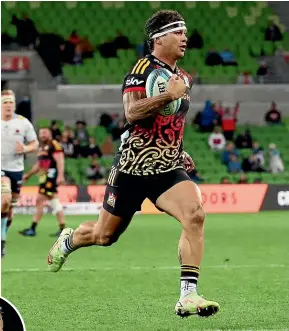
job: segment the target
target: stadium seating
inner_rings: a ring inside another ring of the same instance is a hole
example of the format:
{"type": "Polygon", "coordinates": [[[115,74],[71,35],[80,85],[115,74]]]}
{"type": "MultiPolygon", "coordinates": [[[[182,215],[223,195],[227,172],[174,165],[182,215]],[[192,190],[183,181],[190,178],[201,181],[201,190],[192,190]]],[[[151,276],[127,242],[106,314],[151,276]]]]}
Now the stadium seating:
{"type": "MultiPolygon", "coordinates": [[[[232,175],[227,173],[227,167],[220,163],[220,154],[211,152],[208,146],[208,139],[209,133],[202,133],[196,132],[193,128],[188,125],[185,130],[184,139],[185,150],[192,156],[201,175],[205,179],[205,183],[219,183],[221,178],[225,176],[229,178],[233,183],[237,182],[239,175],[237,174],[232,175]]],[[[251,130],[254,139],[259,141],[260,144],[267,152],[269,143],[276,143],[285,164],[285,172],[280,174],[260,173],[248,173],[247,176],[250,183],[257,178],[261,178],[264,183],[280,184],[289,182],[289,156],[287,151],[289,150],[289,129],[285,126],[260,127],[256,126],[252,127],[245,127],[239,126],[238,131],[243,131],[248,128],[251,130]]],[[[65,170],[67,180],[72,183],[87,185],[88,181],[86,177],[86,170],[91,161],[85,158],[73,159],[67,158],[65,170]]],[[[88,127],[89,135],[94,136],[99,146],[103,143],[107,135],[105,128],[99,126],[97,127],[88,127]]],[[[113,156],[99,159],[99,164],[104,167],[108,172],[113,160],[113,156]]],[[[241,159],[251,154],[251,150],[239,150],[241,154],[241,159]]],[[[26,185],[37,185],[37,177],[33,177],[26,185]]],[[[38,125],[48,122],[44,118],[38,125]]],[[[268,152],[264,157],[268,160],[268,152]]]]}
{"type": "MultiPolygon", "coordinates": [[[[144,22],[157,10],[166,8],[178,10],[184,17],[187,23],[189,33],[197,27],[204,39],[204,48],[200,50],[188,50],[186,56],[180,63],[187,71],[197,70],[204,83],[234,83],[239,72],[247,70],[255,74],[257,67],[256,59],[251,55],[258,56],[263,50],[266,55],[272,55],[277,45],[289,49],[289,33],[284,34],[284,40],[275,44],[271,42],[264,41],[264,30],[269,20],[273,20],[280,25],[279,19],[272,11],[266,2],[177,2],[107,2],[103,1],[97,2],[67,2],[14,1],[14,2],[1,2],[2,14],[2,31],[15,35],[15,27],[10,25],[11,15],[26,12],[34,21],[38,30],[42,32],[54,32],[68,38],[72,30],[76,29],[80,36],[87,36],[92,44],[96,45],[108,40],[112,40],[120,29],[135,44],[141,44],[144,39],[144,22]],[[205,67],[204,62],[205,54],[212,47],[220,51],[227,47],[232,50],[239,64],[238,68],[232,67],[205,67]]],[[[83,66],[64,66],[64,73],[70,83],[120,83],[125,73],[136,59],[136,53],[133,49],[125,51],[119,51],[117,59],[104,59],[96,52],[94,58],[86,60],[83,66]]]]}

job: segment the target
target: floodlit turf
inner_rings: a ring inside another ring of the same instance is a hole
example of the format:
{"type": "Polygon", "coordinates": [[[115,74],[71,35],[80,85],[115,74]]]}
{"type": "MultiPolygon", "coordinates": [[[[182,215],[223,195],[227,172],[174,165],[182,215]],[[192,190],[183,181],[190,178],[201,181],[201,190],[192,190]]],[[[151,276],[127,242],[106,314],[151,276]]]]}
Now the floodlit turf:
{"type": "MultiPolygon", "coordinates": [[[[31,216],[17,216],[8,236],[8,253],[2,265],[2,295],[12,301],[20,310],[26,322],[27,331],[171,331],[214,330],[288,330],[289,323],[289,212],[269,212],[268,213],[236,215],[208,215],[206,226],[206,248],[199,287],[199,292],[209,299],[219,301],[222,310],[213,318],[203,319],[196,317],[181,319],[174,314],[174,307],[179,295],[179,274],[177,256],[177,245],[180,232],[180,225],[169,216],[136,216],[128,230],[114,246],[108,248],[94,247],[79,250],[70,256],[65,270],[55,274],[46,272],[46,254],[55,240],[48,235],[56,230],[56,223],[53,216],[45,217],[38,229],[38,236],[34,238],[23,238],[16,232],[31,223],[31,216]]],[[[67,224],[74,227],[87,217],[68,217],[67,224]]]]}

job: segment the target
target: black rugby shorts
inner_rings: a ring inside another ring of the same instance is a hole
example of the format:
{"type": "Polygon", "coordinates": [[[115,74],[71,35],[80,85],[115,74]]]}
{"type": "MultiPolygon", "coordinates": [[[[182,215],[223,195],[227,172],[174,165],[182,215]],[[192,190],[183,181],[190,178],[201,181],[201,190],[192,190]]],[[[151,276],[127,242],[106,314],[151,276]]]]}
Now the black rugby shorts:
{"type": "Polygon", "coordinates": [[[125,218],[131,218],[135,212],[140,211],[143,202],[147,197],[153,203],[155,204],[158,197],[175,185],[180,182],[188,180],[192,181],[184,169],[176,169],[163,174],[146,176],[139,176],[127,174],[119,171],[116,167],[112,166],[108,179],[103,204],[103,208],[111,214],[125,218]]]}

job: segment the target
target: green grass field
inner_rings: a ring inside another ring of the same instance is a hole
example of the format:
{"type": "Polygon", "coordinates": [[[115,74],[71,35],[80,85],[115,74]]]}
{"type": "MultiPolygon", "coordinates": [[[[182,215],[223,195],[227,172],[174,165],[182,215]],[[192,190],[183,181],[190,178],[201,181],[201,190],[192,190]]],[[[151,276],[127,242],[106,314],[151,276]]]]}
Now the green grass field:
{"type": "MultiPolygon", "coordinates": [[[[55,240],[48,235],[56,230],[56,222],[53,216],[46,216],[38,228],[38,236],[34,238],[24,238],[16,233],[31,223],[31,216],[17,216],[8,236],[7,255],[2,264],[2,294],[18,307],[26,323],[27,331],[172,331],[213,330],[289,330],[289,212],[267,212],[258,214],[208,215],[206,225],[206,247],[199,286],[199,293],[210,299],[218,301],[222,307],[220,313],[210,319],[203,319],[196,317],[181,319],[174,314],[174,307],[179,295],[179,272],[177,256],[177,245],[180,233],[180,225],[169,216],[136,216],[128,230],[114,246],[106,248],[96,247],[82,249],[72,254],[63,270],[56,274],[48,273],[46,267],[46,254],[55,240]]],[[[69,217],[66,222],[70,226],[75,227],[88,217],[69,217]]]]}

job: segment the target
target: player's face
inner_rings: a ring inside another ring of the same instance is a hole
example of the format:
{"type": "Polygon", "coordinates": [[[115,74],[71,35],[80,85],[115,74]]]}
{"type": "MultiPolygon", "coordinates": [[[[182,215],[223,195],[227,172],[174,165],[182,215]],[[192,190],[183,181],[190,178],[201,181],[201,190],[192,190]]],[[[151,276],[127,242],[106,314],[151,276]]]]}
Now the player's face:
{"type": "Polygon", "coordinates": [[[6,116],[10,116],[14,114],[15,110],[15,102],[11,101],[4,101],[6,102],[2,102],[2,105],[1,110],[3,115],[6,116]]]}
{"type": "Polygon", "coordinates": [[[51,139],[51,134],[50,130],[46,129],[41,129],[39,132],[39,139],[40,141],[45,143],[46,142],[51,139]]]}
{"type": "Polygon", "coordinates": [[[169,32],[163,39],[163,46],[166,47],[172,56],[177,59],[181,58],[184,56],[187,44],[187,35],[186,37],[187,31],[185,30],[178,30],[180,31],[169,32]]]}

